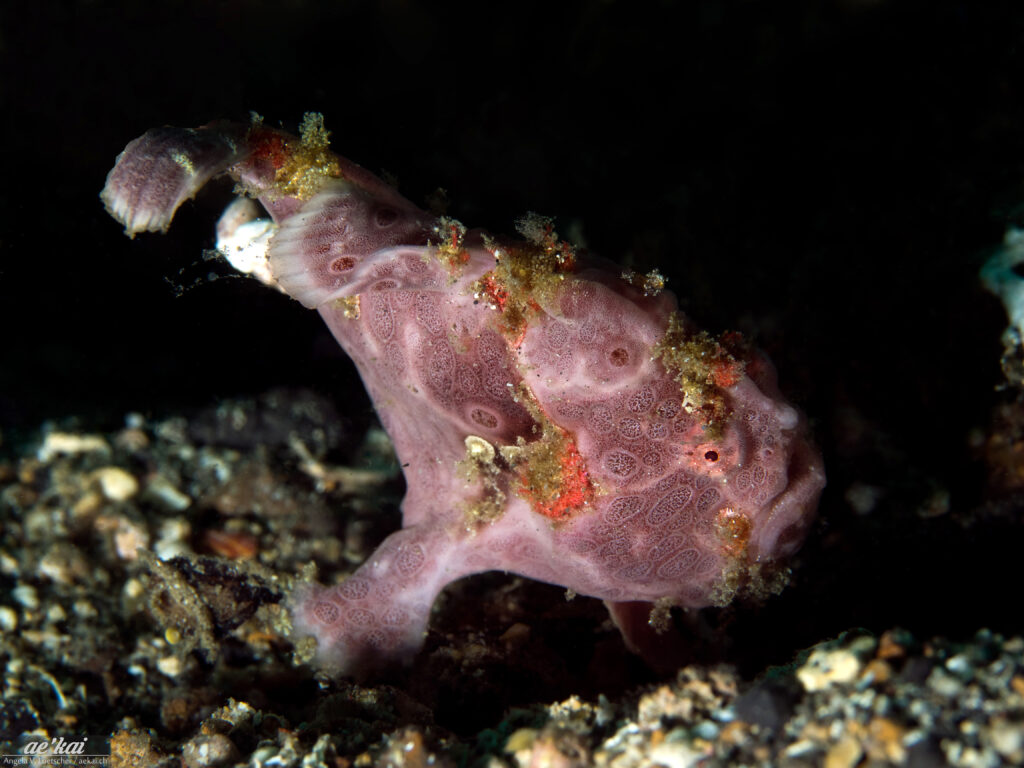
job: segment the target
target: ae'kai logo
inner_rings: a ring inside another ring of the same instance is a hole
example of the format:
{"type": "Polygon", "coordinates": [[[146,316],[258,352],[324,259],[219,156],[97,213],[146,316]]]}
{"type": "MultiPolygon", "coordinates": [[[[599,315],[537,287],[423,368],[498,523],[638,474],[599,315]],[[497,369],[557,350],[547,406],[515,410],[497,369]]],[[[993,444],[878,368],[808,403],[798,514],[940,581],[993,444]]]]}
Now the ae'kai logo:
{"type": "Polygon", "coordinates": [[[26,742],[22,748],[22,753],[26,755],[80,755],[85,754],[85,749],[88,736],[79,741],[69,741],[62,737],[54,737],[48,741],[44,740],[30,741],[26,742]]]}

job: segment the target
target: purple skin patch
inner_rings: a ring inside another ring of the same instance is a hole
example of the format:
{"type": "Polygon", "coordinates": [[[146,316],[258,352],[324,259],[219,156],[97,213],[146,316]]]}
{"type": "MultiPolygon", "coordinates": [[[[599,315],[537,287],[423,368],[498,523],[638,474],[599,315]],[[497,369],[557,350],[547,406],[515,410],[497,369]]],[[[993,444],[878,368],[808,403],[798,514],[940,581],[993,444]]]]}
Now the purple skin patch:
{"type": "Polygon", "coordinates": [[[340,586],[302,586],[292,598],[294,631],[317,639],[317,661],[332,673],[365,675],[379,666],[410,661],[422,644],[432,603],[446,584],[469,574],[502,569],[605,600],[633,648],[641,645],[647,604],[696,607],[725,603],[739,590],[758,587],[765,572],[800,547],[826,481],[820,455],[810,441],[803,417],[780,396],[770,362],[733,337],[717,340],[694,329],[656,276],[619,275],[606,264],[576,254],[539,216],[523,220],[524,241],[499,240],[421,211],[372,174],[326,150],[326,132],[308,116],[301,139],[271,128],[221,123],[198,129],[157,128],[132,142],[118,158],[100,197],[128,234],[166,230],[177,207],[216,174],[227,173],[268,210],[278,229],[269,242],[269,272],[277,286],[319,314],[355,362],[404,468],[408,489],[403,505],[403,526],[340,586]]]}

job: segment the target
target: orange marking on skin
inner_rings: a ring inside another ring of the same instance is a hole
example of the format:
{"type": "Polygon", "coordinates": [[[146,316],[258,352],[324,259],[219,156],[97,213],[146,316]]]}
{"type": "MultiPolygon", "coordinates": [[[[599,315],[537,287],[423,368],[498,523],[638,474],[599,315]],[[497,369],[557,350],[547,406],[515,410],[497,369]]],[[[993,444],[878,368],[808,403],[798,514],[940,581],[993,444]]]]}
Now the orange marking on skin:
{"type": "MultiPolygon", "coordinates": [[[[510,340],[510,347],[513,349],[519,349],[523,343],[527,332],[527,327],[524,322],[519,329],[515,337],[510,340]]],[[[514,328],[507,328],[505,332],[511,332],[514,328]]]]}
{"type": "Polygon", "coordinates": [[[595,495],[584,460],[578,449],[574,440],[568,438],[566,448],[559,458],[560,475],[558,492],[550,499],[538,499],[527,485],[525,477],[521,476],[522,494],[531,504],[536,512],[551,519],[562,520],[592,501],[595,495]]]}
{"type": "Polygon", "coordinates": [[[281,169],[287,161],[290,153],[286,140],[279,134],[263,130],[254,130],[252,137],[252,156],[257,159],[266,160],[276,170],[281,169]]]}
{"type": "Polygon", "coordinates": [[[451,249],[456,252],[455,257],[458,261],[464,264],[468,262],[470,258],[469,252],[463,248],[463,239],[457,224],[453,223],[450,227],[451,233],[451,249]]]}
{"type": "Polygon", "coordinates": [[[492,275],[487,275],[482,280],[482,285],[484,292],[492,301],[495,304],[499,311],[503,311],[507,302],[509,297],[506,289],[500,286],[492,275]]]}
{"type": "Polygon", "coordinates": [[[748,516],[730,507],[723,507],[716,516],[716,526],[722,541],[724,551],[730,556],[737,557],[745,552],[749,542],[752,526],[748,516]]]}
{"type": "Polygon", "coordinates": [[[712,364],[710,373],[713,383],[720,388],[727,388],[734,385],[739,382],[742,372],[742,366],[736,362],[730,361],[718,361],[712,364]]]}

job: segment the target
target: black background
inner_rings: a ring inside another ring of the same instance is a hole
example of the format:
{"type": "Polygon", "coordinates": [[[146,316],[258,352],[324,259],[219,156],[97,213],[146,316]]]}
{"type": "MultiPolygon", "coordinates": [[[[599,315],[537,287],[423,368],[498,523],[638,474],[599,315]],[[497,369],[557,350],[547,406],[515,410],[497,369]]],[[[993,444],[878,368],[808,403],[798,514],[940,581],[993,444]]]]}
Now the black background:
{"type": "Polygon", "coordinates": [[[126,239],[97,199],[107,172],[125,143],[156,125],[196,126],[217,118],[247,119],[250,110],[293,130],[306,110],[323,112],[337,153],[397,177],[401,191],[418,204],[438,186],[448,190],[450,213],[469,225],[509,232],[515,218],[530,210],[557,217],[562,233],[580,232],[593,251],[643,270],[660,267],[687,312],[710,331],[739,328],[775,359],[784,392],[808,414],[825,456],[830,485],[794,588],[773,605],[759,632],[795,626],[793,643],[810,642],[856,624],[965,635],[982,625],[1017,632],[1023,619],[996,590],[1018,581],[1019,528],[923,521],[916,513],[937,493],[949,492],[952,513],[968,516],[986,500],[985,469],[970,440],[988,428],[1000,374],[1002,308],[978,283],[977,270],[1009,222],[1024,222],[1024,6],[1016,3],[889,0],[476,3],[471,6],[396,0],[140,3],[75,1],[0,4],[0,332],[0,450],[14,449],[42,420],[75,417],[83,428],[116,428],[129,410],[156,417],[281,385],[305,385],[334,397],[343,411],[369,412],[358,378],[315,314],[249,280],[203,278],[214,266],[201,260],[228,189],[213,190],[183,207],[170,233],[126,239]],[[854,482],[883,488],[882,503],[866,518],[853,514],[843,496],[854,482]]]}

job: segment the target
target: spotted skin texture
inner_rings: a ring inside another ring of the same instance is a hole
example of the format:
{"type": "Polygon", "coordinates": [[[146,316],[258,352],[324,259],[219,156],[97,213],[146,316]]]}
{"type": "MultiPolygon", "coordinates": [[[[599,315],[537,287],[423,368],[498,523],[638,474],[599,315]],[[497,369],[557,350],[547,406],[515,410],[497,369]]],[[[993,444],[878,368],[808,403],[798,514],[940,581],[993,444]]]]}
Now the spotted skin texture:
{"type": "Polygon", "coordinates": [[[334,158],[328,175],[306,199],[281,193],[279,168],[299,139],[280,132],[217,124],[200,132],[163,128],[137,139],[120,156],[101,197],[129,233],[166,227],[183,194],[217,173],[228,173],[259,198],[280,228],[270,242],[269,263],[279,287],[318,313],[356,364],[402,464],[408,485],[401,530],[391,535],[353,575],[337,586],[305,585],[293,597],[295,632],[316,638],[318,661],[334,673],[360,675],[387,663],[409,661],[423,642],[432,603],[447,583],[470,574],[501,569],[603,599],[613,608],[643,602],[698,607],[726,600],[764,566],[794,553],[812,521],[825,479],[820,456],[809,440],[803,418],[779,393],[771,364],[756,352],[745,352],[719,390],[724,415],[711,425],[699,410],[687,407],[678,379],[656,353],[677,305],[670,291],[649,295],[601,264],[576,257],[548,275],[544,290],[527,296],[528,314],[511,322],[502,292],[483,288],[506,248],[476,231],[445,240],[445,228],[372,175],[344,158],[334,158]],[[179,159],[199,144],[198,164],[179,159]]]}

